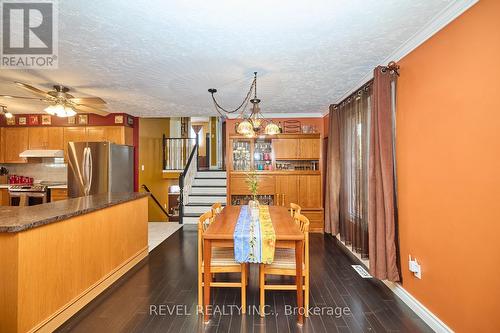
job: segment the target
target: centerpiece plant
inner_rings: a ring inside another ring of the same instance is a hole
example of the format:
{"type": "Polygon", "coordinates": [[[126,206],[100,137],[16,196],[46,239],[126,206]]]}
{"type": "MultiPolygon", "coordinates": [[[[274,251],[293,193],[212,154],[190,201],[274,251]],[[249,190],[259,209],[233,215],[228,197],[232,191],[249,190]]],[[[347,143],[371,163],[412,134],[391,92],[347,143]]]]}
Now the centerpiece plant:
{"type": "Polygon", "coordinates": [[[252,199],[254,199],[249,202],[249,205],[251,208],[256,207],[258,207],[259,204],[257,199],[258,187],[259,187],[258,180],[256,173],[252,170],[246,174],[246,182],[249,190],[252,195],[252,199]]]}

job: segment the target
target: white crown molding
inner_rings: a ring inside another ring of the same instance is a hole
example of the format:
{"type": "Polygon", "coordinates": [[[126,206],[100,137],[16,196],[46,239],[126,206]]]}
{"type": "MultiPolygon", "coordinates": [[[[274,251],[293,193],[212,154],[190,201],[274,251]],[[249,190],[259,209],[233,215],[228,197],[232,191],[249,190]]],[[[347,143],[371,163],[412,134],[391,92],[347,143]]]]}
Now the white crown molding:
{"type": "Polygon", "coordinates": [[[433,330],[438,333],[444,333],[455,332],[443,322],[435,315],[414,297],[406,290],[400,284],[384,280],[384,284],[385,284],[411,309],[433,330]]]}
{"type": "MultiPolygon", "coordinates": [[[[303,113],[265,113],[264,111],[263,115],[267,118],[322,118],[323,116],[324,115],[320,112],[312,113],[301,112],[303,113]]],[[[234,119],[238,118],[239,114],[229,114],[227,119],[234,119]]]]}
{"type": "MultiPolygon", "coordinates": [[[[438,32],[463,13],[478,2],[480,0],[460,0],[451,3],[436,15],[432,20],[400,46],[396,51],[379,63],[380,64],[386,64],[392,61],[399,61],[431,37],[438,32]]],[[[367,82],[373,78],[373,71],[370,71],[351,89],[341,96],[335,103],[339,103],[353,93],[367,82]]],[[[378,65],[377,63],[374,67],[378,65]]]]}

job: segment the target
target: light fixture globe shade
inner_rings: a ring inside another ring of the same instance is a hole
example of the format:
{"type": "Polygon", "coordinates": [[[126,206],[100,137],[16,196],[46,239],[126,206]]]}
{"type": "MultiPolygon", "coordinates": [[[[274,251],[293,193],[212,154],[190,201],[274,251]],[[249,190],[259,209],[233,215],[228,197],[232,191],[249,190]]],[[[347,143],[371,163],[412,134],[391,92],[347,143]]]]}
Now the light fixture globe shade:
{"type": "Polygon", "coordinates": [[[6,110],[4,114],[5,118],[9,119],[13,117],[13,114],[7,111],[6,110]]]}
{"type": "Polygon", "coordinates": [[[43,110],[46,112],[50,115],[55,115],[55,105],[49,105],[48,107],[43,110]]]}
{"type": "Polygon", "coordinates": [[[244,120],[238,125],[237,130],[238,133],[244,135],[246,135],[253,132],[253,127],[251,123],[247,120],[244,120]]]}
{"type": "Polygon", "coordinates": [[[71,117],[76,115],[76,111],[73,108],[69,107],[65,107],[65,116],[67,117],[71,117]]]}
{"type": "Polygon", "coordinates": [[[279,134],[280,131],[278,126],[277,125],[273,123],[269,123],[265,128],[265,134],[268,135],[274,135],[279,134]]]}

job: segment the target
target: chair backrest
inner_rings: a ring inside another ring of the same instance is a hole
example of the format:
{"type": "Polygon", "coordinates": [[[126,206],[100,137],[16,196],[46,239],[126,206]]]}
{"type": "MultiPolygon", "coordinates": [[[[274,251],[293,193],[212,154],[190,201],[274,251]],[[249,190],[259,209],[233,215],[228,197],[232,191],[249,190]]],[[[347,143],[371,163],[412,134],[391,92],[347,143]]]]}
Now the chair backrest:
{"type": "Polygon", "coordinates": [[[305,238],[304,247],[304,261],[307,271],[309,268],[309,228],[310,222],[308,218],[302,214],[296,213],[294,217],[295,222],[296,222],[300,229],[304,234],[304,240],[305,238]]]}
{"type": "Polygon", "coordinates": [[[215,203],[211,206],[211,209],[214,214],[214,215],[219,214],[222,210],[222,204],[219,202],[215,203]]]}
{"type": "Polygon", "coordinates": [[[213,222],[214,218],[214,214],[212,210],[210,210],[200,216],[198,223],[198,267],[201,268],[203,253],[203,235],[206,230],[211,223],[213,222]]]}
{"type": "Polygon", "coordinates": [[[294,217],[296,213],[300,214],[301,212],[301,207],[298,205],[294,203],[290,203],[290,212],[292,217],[294,217]]]}

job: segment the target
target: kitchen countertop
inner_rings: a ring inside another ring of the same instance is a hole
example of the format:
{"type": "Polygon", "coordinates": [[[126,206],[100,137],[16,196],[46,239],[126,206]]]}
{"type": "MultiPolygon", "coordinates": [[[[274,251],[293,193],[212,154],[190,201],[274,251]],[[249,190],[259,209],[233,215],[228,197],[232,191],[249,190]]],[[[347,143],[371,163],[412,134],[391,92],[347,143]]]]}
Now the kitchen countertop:
{"type": "MultiPolygon", "coordinates": [[[[56,185],[48,186],[48,189],[67,189],[67,185],[65,184],[63,185],[56,185]]],[[[10,184],[0,184],[0,189],[8,189],[9,185],[10,184]]]]}
{"type": "Polygon", "coordinates": [[[7,232],[12,233],[18,232],[65,220],[73,217],[86,214],[112,206],[126,202],[136,200],[150,195],[144,192],[134,192],[132,193],[108,193],[69,199],[38,205],[21,207],[17,206],[0,206],[0,232],[3,233],[7,232]]]}

